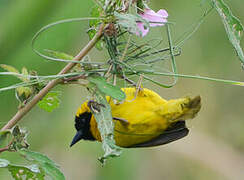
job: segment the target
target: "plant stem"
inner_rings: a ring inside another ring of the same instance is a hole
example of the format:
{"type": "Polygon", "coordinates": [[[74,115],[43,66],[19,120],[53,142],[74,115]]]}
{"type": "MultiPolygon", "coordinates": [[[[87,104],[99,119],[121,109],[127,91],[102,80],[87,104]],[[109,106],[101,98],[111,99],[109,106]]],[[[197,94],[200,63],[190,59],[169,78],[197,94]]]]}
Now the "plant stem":
{"type": "MultiPolygon", "coordinates": [[[[28,103],[13,116],[12,119],[0,130],[4,130],[12,128],[15,125],[22,119],[24,115],[28,113],[46,94],[53,88],[63,80],[61,79],[55,79],[51,81],[38,93],[38,94],[34,96],[32,100],[28,103]]],[[[82,60],[83,57],[88,54],[89,51],[95,46],[96,42],[100,39],[103,34],[104,26],[104,24],[102,24],[99,29],[99,30],[93,38],[79,53],[79,54],[73,59],[77,61],[82,60]]],[[[70,71],[76,64],[77,63],[69,63],[57,74],[59,75],[64,74],[70,71]]]]}

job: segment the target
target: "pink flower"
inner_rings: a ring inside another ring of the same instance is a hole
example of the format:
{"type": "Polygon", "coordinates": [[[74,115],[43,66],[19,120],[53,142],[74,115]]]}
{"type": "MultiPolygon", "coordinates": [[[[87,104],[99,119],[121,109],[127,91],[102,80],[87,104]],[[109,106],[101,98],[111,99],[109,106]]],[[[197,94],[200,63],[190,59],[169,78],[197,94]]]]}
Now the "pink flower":
{"type": "MultiPolygon", "coordinates": [[[[151,27],[162,26],[166,24],[163,24],[167,22],[167,20],[168,14],[166,10],[162,9],[160,9],[157,13],[154,11],[150,9],[145,9],[144,12],[140,13],[139,15],[144,19],[147,21],[149,21],[149,26],[151,27]]],[[[137,34],[136,35],[140,36],[140,35],[144,36],[149,32],[149,28],[145,27],[143,23],[144,22],[137,22],[137,26],[140,31],[135,33],[137,34]]]]}

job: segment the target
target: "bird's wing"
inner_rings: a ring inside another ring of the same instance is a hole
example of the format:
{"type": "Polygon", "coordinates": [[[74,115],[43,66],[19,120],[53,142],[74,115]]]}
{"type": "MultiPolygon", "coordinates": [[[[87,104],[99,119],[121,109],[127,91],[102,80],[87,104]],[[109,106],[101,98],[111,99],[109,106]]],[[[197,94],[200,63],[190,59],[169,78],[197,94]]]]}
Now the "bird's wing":
{"type": "Polygon", "coordinates": [[[179,121],[175,123],[172,126],[166,130],[161,134],[155,138],[149,141],[131,146],[127,148],[130,148],[147,147],[159,146],[160,145],[167,144],[174,141],[182,138],[188,135],[189,131],[185,124],[185,121],[179,121]]]}

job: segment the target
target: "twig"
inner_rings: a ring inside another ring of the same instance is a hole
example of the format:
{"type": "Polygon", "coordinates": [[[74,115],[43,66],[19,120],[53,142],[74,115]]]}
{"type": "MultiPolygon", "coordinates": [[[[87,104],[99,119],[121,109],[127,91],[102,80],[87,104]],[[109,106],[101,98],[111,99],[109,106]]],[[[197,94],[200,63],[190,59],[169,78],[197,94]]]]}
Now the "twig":
{"type": "MultiPolygon", "coordinates": [[[[1,129],[3,130],[10,129],[20,121],[24,115],[28,113],[43,97],[53,88],[63,80],[60,79],[56,79],[51,81],[36,95],[35,95],[33,99],[15,114],[11,120],[1,129]]],[[[79,61],[80,60],[95,46],[96,42],[100,39],[103,34],[104,26],[104,24],[102,24],[99,30],[93,38],[79,53],[73,60],[79,61]]],[[[59,75],[64,74],[71,70],[76,64],[77,63],[69,63],[57,74],[59,75]]]]}
{"type": "Polygon", "coordinates": [[[70,82],[70,81],[74,81],[80,79],[84,79],[87,77],[84,75],[77,75],[79,76],[75,76],[70,78],[64,78],[63,81],[64,84],[70,82]]]}
{"type": "Polygon", "coordinates": [[[0,148],[0,153],[4,152],[5,151],[9,151],[9,146],[7,146],[3,148],[0,148]]]}
{"type": "Polygon", "coordinates": [[[133,81],[129,79],[124,75],[121,75],[121,78],[131,84],[131,85],[136,87],[136,83],[133,81]]]}
{"type": "Polygon", "coordinates": [[[7,151],[11,151],[10,148],[11,145],[13,144],[14,140],[13,138],[8,145],[6,147],[0,148],[0,153],[7,151]]]}

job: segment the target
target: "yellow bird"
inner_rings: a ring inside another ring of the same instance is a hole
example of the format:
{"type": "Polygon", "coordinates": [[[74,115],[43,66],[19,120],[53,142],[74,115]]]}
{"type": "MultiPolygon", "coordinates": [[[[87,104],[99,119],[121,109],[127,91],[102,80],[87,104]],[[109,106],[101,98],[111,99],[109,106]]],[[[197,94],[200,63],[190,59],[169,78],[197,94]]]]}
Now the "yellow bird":
{"type": "MultiPolygon", "coordinates": [[[[200,96],[193,98],[186,97],[186,98],[175,99],[167,101],[159,96],[158,94],[151,90],[144,88],[136,94],[136,88],[122,88],[126,95],[126,99],[121,103],[116,103],[107,96],[107,100],[110,104],[114,123],[114,137],[116,144],[121,147],[147,147],[156,146],[169,143],[178,139],[185,137],[189,131],[185,124],[185,120],[195,118],[201,107],[201,100],[200,96]]],[[[75,127],[77,132],[72,141],[70,147],[82,139],[94,141],[101,141],[101,137],[94,117],[91,112],[88,100],[81,105],[76,114],[75,121],[75,127]]]]}

